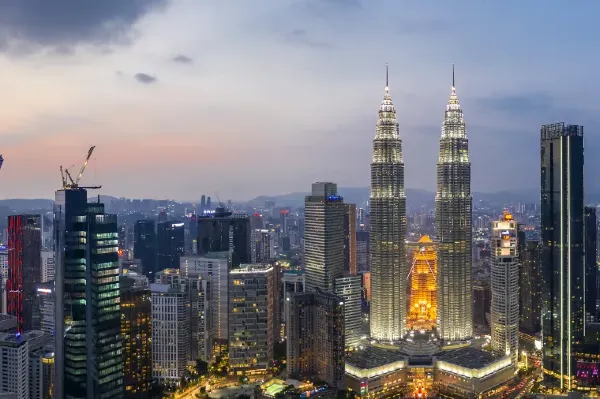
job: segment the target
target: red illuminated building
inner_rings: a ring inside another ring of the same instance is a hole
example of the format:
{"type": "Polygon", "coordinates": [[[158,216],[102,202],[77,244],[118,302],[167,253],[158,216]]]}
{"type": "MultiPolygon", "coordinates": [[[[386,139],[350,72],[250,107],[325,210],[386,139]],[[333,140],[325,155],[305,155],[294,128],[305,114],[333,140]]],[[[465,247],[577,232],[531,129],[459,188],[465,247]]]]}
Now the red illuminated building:
{"type": "Polygon", "coordinates": [[[32,322],[33,309],[36,296],[35,290],[41,279],[41,240],[40,215],[10,215],[8,219],[8,278],[6,283],[7,299],[7,313],[17,317],[17,328],[20,333],[33,329],[32,322]]]}

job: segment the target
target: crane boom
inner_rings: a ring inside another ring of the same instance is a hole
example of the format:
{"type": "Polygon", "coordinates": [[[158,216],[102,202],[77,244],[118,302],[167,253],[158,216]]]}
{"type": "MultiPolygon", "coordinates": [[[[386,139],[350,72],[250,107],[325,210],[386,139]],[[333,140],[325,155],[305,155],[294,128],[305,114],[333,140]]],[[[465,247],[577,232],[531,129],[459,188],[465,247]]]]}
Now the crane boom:
{"type": "Polygon", "coordinates": [[[60,166],[61,177],[64,190],[71,189],[98,189],[103,186],[79,186],[79,182],[87,166],[95,148],[95,145],[89,148],[87,156],[85,161],[76,179],[72,178],[71,174],[67,168],[63,168],[63,166],[60,166]]]}
{"type": "Polygon", "coordinates": [[[93,146],[89,149],[87,157],[78,175],[76,180],[75,180],[74,184],[78,184],[78,183],[82,176],[87,166],[93,152],[95,148],[95,146],[93,146]]]}

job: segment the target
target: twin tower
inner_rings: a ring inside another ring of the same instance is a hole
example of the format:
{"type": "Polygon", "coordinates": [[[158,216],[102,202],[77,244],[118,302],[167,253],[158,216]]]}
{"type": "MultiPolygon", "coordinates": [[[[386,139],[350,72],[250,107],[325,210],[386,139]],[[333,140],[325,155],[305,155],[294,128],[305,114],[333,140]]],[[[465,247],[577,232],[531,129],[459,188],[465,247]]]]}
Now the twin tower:
{"type": "MultiPolygon", "coordinates": [[[[371,167],[370,219],[371,282],[372,292],[370,322],[371,338],[378,341],[391,342],[403,339],[407,332],[407,286],[410,267],[406,254],[406,199],[404,185],[404,165],[396,111],[389,92],[386,66],[386,86],[376,125],[376,133],[373,142],[373,158],[371,167]]],[[[453,83],[442,126],[437,171],[436,215],[437,255],[437,336],[446,344],[463,341],[472,337],[473,330],[472,321],[471,287],[472,237],[472,200],[470,184],[470,164],[465,124],[454,84],[454,73],[453,69],[453,83]]]]}

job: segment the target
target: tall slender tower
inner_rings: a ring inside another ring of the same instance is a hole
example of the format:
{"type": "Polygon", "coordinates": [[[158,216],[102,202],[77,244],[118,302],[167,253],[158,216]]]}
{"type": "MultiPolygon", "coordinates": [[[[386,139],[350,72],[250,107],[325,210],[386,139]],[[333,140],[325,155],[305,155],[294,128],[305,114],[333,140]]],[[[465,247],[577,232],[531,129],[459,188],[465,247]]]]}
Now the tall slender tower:
{"type": "Polygon", "coordinates": [[[543,287],[541,308],[543,344],[542,366],[544,374],[544,381],[550,385],[555,384],[564,390],[571,390],[576,374],[576,362],[573,346],[581,341],[585,334],[585,252],[584,193],[584,145],[583,126],[556,123],[541,126],[541,264],[543,287]]]}
{"type": "Polygon", "coordinates": [[[371,166],[370,231],[371,271],[372,297],[370,322],[371,338],[392,341],[402,338],[406,330],[406,281],[408,274],[408,264],[405,253],[406,217],[406,200],[404,188],[404,167],[402,153],[402,142],[400,138],[395,109],[389,91],[386,65],[386,84],[384,97],[379,110],[375,137],[373,141],[373,160],[371,166]]]}
{"type": "Polygon", "coordinates": [[[445,342],[466,340],[472,336],[472,278],[471,274],[472,250],[472,221],[471,170],[465,124],[454,84],[454,66],[453,68],[453,81],[451,95],[447,105],[441,134],[439,158],[437,166],[436,227],[438,243],[438,322],[440,338],[445,342]]]}
{"type": "Polygon", "coordinates": [[[492,349],[500,353],[509,355],[515,365],[518,359],[519,319],[519,261],[517,231],[517,224],[510,213],[505,212],[503,217],[499,220],[492,222],[492,232],[491,243],[492,251],[491,274],[491,341],[492,349]]]}

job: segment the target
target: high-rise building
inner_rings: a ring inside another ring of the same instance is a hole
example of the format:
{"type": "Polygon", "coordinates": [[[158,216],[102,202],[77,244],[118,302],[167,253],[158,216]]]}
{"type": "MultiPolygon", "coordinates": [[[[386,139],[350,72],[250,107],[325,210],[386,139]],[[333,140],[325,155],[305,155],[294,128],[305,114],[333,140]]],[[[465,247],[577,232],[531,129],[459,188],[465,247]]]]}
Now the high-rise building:
{"type": "Polygon", "coordinates": [[[251,241],[252,245],[251,254],[252,263],[270,263],[275,256],[274,244],[275,244],[273,232],[266,229],[256,229],[251,232],[251,241]]]}
{"type": "Polygon", "coordinates": [[[489,282],[485,281],[476,281],[473,285],[473,324],[480,326],[489,326],[490,324],[488,317],[491,307],[491,291],[489,282]]]}
{"type": "Polygon", "coordinates": [[[186,372],[190,352],[189,305],[189,299],[185,282],[181,275],[176,270],[166,269],[157,274],[156,283],[150,284],[151,293],[152,341],[152,377],[162,384],[178,386],[186,372]]]}
{"type": "Polygon", "coordinates": [[[597,311],[596,307],[597,295],[597,226],[596,207],[584,207],[585,249],[585,309],[592,319],[596,319],[597,311]]]}
{"type": "Polygon", "coordinates": [[[49,249],[42,249],[40,254],[41,258],[41,283],[46,283],[54,280],[55,259],[55,255],[53,250],[49,249]]]}
{"type": "Polygon", "coordinates": [[[288,338],[287,343],[287,372],[289,378],[299,378],[311,376],[316,376],[333,387],[343,388],[345,386],[344,333],[345,328],[344,323],[345,313],[343,300],[339,296],[316,289],[312,292],[291,294],[286,295],[286,301],[290,301],[288,318],[286,322],[288,338]]]}
{"type": "Polygon", "coordinates": [[[184,251],[186,255],[197,255],[198,223],[198,215],[192,214],[189,218],[185,227],[185,251],[184,251]]]}
{"type": "Polygon", "coordinates": [[[55,285],[53,281],[52,282],[39,284],[36,290],[37,300],[34,315],[34,328],[54,335],[55,329],[55,285]]]}
{"type": "Polygon", "coordinates": [[[54,354],[51,350],[51,346],[49,347],[43,347],[32,350],[30,348],[29,363],[29,399],[53,399],[54,385],[54,354]]]}
{"type": "Polygon", "coordinates": [[[201,197],[200,206],[200,210],[199,208],[200,214],[204,213],[204,211],[206,208],[206,196],[203,194],[201,197]]]}
{"type": "Polygon", "coordinates": [[[178,268],[180,263],[180,257],[184,255],[184,242],[185,238],[184,227],[184,223],[177,223],[169,221],[164,221],[157,224],[157,268],[159,272],[165,269],[178,268]]]}
{"type": "Polygon", "coordinates": [[[464,341],[472,336],[473,328],[472,305],[472,207],[471,184],[471,167],[468,150],[468,142],[463,114],[455,89],[453,72],[453,83],[450,98],[446,107],[440,142],[439,160],[437,166],[436,221],[436,232],[438,244],[438,329],[440,337],[444,342],[464,341]]]}
{"type": "MultiPolygon", "coordinates": [[[[6,333],[0,333],[0,352],[2,356],[0,360],[0,393],[14,393],[14,398],[21,399],[28,399],[34,394],[39,391],[33,384],[38,384],[41,382],[36,377],[35,370],[32,370],[30,356],[33,352],[46,346],[51,342],[53,336],[39,331],[28,331],[22,334],[6,333]]],[[[40,395],[33,396],[37,399],[40,395]]]]}
{"type": "Polygon", "coordinates": [[[1,305],[0,310],[1,308],[2,313],[7,313],[6,294],[6,283],[8,279],[8,246],[4,245],[0,245],[0,276],[1,280],[0,293],[1,305]]]}
{"type": "Polygon", "coordinates": [[[426,330],[430,331],[434,329],[437,322],[437,264],[436,249],[434,244],[429,236],[425,234],[418,242],[418,247],[414,249],[412,265],[410,271],[410,298],[408,314],[408,328],[412,330],[426,330]]]}
{"type": "Polygon", "coordinates": [[[209,295],[210,307],[210,315],[209,324],[210,330],[206,334],[208,340],[207,345],[212,346],[215,340],[220,344],[225,344],[228,339],[229,330],[228,323],[229,308],[228,291],[229,286],[228,281],[229,274],[228,259],[228,252],[221,252],[217,253],[209,253],[204,256],[187,256],[181,257],[180,264],[180,272],[183,277],[188,278],[196,278],[201,277],[202,280],[210,282],[210,291],[209,295]]]}
{"type": "Polygon", "coordinates": [[[345,208],[342,197],[337,194],[337,185],[333,183],[316,182],[312,186],[312,194],[305,197],[305,227],[304,242],[306,290],[310,291],[318,288],[326,292],[333,292],[335,279],[342,276],[344,272],[344,220],[345,208]]]}
{"type": "Polygon", "coordinates": [[[493,350],[510,356],[514,364],[518,362],[519,316],[519,263],[517,239],[517,224],[510,213],[505,212],[501,220],[492,222],[491,241],[492,256],[491,263],[491,344],[493,350]]]}
{"type": "Polygon", "coordinates": [[[229,365],[233,372],[243,372],[247,374],[263,373],[268,370],[273,359],[273,348],[279,333],[279,323],[274,322],[273,318],[279,319],[279,314],[274,307],[279,300],[279,292],[280,286],[274,281],[277,277],[278,271],[274,266],[254,264],[256,265],[243,265],[230,271],[229,280],[229,365]]]}
{"type": "Polygon", "coordinates": [[[356,347],[360,344],[360,340],[362,335],[362,312],[361,308],[362,286],[362,275],[347,275],[339,277],[335,280],[335,289],[334,293],[342,299],[344,303],[345,317],[345,348],[351,348],[356,347]]]}
{"type": "Polygon", "coordinates": [[[406,330],[406,312],[407,298],[405,286],[408,273],[408,265],[405,246],[406,226],[406,199],[404,187],[404,167],[401,142],[395,108],[390,97],[386,71],[386,84],[384,97],[379,110],[375,137],[373,141],[373,161],[371,165],[370,218],[370,243],[372,296],[370,312],[370,321],[371,337],[377,340],[394,341],[402,338],[406,330]]]}
{"type": "Polygon", "coordinates": [[[17,317],[18,322],[17,331],[22,333],[33,328],[32,321],[36,299],[36,287],[41,281],[41,224],[39,215],[9,215],[8,220],[8,278],[6,286],[7,292],[7,313],[17,317]]]}
{"type": "Polygon", "coordinates": [[[369,231],[357,231],[356,235],[357,269],[358,272],[370,272],[370,266],[369,235],[369,231]]]}
{"type": "Polygon", "coordinates": [[[352,275],[356,275],[358,270],[357,267],[357,247],[356,232],[357,234],[356,225],[357,220],[356,213],[356,204],[345,204],[344,225],[344,270],[352,275]]]}
{"type": "Polygon", "coordinates": [[[580,341],[584,335],[585,304],[584,299],[585,266],[584,249],[584,166],[583,126],[560,123],[541,126],[541,258],[543,285],[542,294],[542,320],[543,348],[542,365],[546,380],[555,384],[562,389],[571,390],[576,373],[576,363],[573,356],[573,345],[580,341]]]}
{"type": "Polygon", "coordinates": [[[212,252],[218,252],[231,251],[231,267],[237,267],[242,263],[251,264],[251,237],[250,218],[246,215],[234,214],[219,206],[213,213],[208,213],[198,218],[198,255],[202,255],[212,252]]]}
{"type": "Polygon", "coordinates": [[[520,305],[520,331],[530,335],[534,335],[541,331],[541,327],[540,323],[541,317],[541,292],[542,284],[541,282],[540,245],[539,241],[527,240],[524,231],[520,230],[518,234],[518,250],[520,269],[519,287],[520,287],[519,299],[520,305]]]}
{"type": "Polygon", "coordinates": [[[55,353],[55,398],[115,399],[123,397],[123,370],[121,349],[120,321],[117,216],[104,213],[104,205],[100,203],[87,203],[87,190],[81,188],[65,188],[56,192],[54,216],[56,262],[55,311],[56,318],[55,353]]]}
{"type": "Polygon", "coordinates": [[[290,208],[284,208],[280,210],[280,232],[285,235],[289,233],[289,227],[290,229],[289,222],[290,208]]]}
{"type": "Polygon", "coordinates": [[[121,329],[123,352],[123,367],[124,397],[134,399],[143,399],[148,397],[152,380],[152,318],[151,295],[147,277],[130,273],[125,276],[121,276],[120,283],[121,329]]]}
{"type": "Polygon", "coordinates": [[[187,293],[189,298],[190,342],[190,360],[193,361],[200,359],[207,362],[211,360],[212,352],[211,329],[212,315],[211,292],[212,286],[209,280],[203,279],[201,275],[195,275],[186,277],[187,293]]]}
{"type": "Polygon", "coordinates": [[[297,293],[304,293],[305,277],[302,272],[294,271],[287,271],[283,273],[281,280],[282,288],[281,287],[282,292],[283,304],[281,311],[281,321],[283,325],[281,337],[283,340],[287,339],[287,321],[289,316],[290,306],[290,302],[284,299],[290,294],[297,293]]]}
{"type": "Polygon", "coordinates": [[[154,275],[158,272],[157,257],[157,238],[154,220],[139,220],[135,222],[134,233],[134,257],[141,260],[142,264],[142,269],[145,275],[152,281],[154,281],[154,275]]]}

